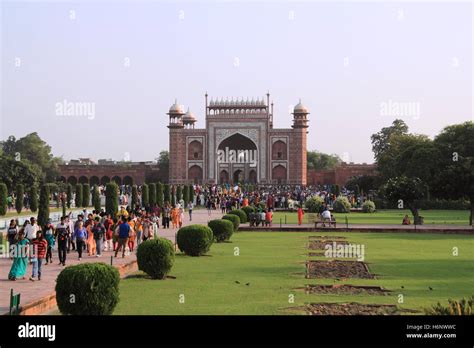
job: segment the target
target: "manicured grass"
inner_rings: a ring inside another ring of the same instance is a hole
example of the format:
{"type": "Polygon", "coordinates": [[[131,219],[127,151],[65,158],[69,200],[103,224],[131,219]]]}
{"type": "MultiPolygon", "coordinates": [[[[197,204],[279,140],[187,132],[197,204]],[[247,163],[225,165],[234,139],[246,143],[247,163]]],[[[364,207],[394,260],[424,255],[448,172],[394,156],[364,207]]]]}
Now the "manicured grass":
{"type": "Polygon", "coordinates": [[[241,232],[233,235],[231,243],[213,244],[209,256],[189,257],[178,253],[171,274],[177,279],[153,280],[144,277],[140,271],[134,277],[122,280],[120,286],[120,301],[114,314],[161,314],[165,315],[208,314],[289,314],[296,313],[283,309],[311,302],[351,302],[397,304],[404,308],[420,310],[439,301],[446,302],[448,298],[459,298],[474,294],[474,237],[463,235],[418,234],[402,233],[346,233],[332,232],[335,236],[346,236],[351,243],[365,244],[365,258],[371,272],[377,275],[377,279],[348,279],[344,283],[366,285],[379,285],[394,291],[391,295],[381,296],[353,295],[307,295],[296,289],[308,284],[331,284],[344,282],[331,279],[304,279],[304,261],[308,259],[306,246],[309,235],[329,235],[331,232],[292,233],[284,232],[241,232]],[[459,256],[452,256],[453,247],[459,248],[459,256]],[[290,293],[295,295],[295,303],[288,303],[290,293]],[[399,293],[404,295],[404,303],[398,304],[399,293]],[[240,256],[234,256],[235,247],[239,248],[240,256]],[[179,303],[180,295],[184,295],[185,303],[179,303]]]}
{"type": "MultiPolygon", "coordinates": [[[[408,210],[381,210],[370,214],[368,213],[357,212],[347,213],[333,213],[338,223],[345,224],[345,217],[347,216],[349,224],[401,224],[404,216],[408,215],[413,223],[413,218],[411,212],[408,210]]],[[[465,225],[469,225],[469,210],[424,210],[420,211],[420,215],[424,217],[424,224],[444,224],[465,225]]],[[[273,224],[279,224],[280,220],[285,225],[285,216],[288,224],[297,224],[297,212],[275,212],[273,216],[273,224]]],[[[309,223],[315,214],[310,214],[306,213],[304,217],[303,223],[309,223]]]]}

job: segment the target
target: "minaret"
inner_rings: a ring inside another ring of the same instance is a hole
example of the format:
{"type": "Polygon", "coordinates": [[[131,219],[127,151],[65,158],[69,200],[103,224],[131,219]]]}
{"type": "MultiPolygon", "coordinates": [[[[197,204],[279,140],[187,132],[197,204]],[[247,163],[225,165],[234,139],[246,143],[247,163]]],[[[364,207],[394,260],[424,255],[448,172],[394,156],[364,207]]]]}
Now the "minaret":
{"type": "Polygon", "coordinates": [[[293,118],[293,134],[290,146],[290,158],[293,160],[290,168],[290,177],[291,183],[306,185],[307,179],[307,138],[308,118],[309,112],[308,108],[303,105],[300,98],[299,103],[294,107],[293,118]]]}
{"type": "Polygon", "coordinates": [[[182,116],[185,114],[181,105],[178,104],[176,99],[175,98],[175,103],[171,106],[168,113],[167,114],[169,117],[169,123],[168,128],[183,128],[182,116]]]}

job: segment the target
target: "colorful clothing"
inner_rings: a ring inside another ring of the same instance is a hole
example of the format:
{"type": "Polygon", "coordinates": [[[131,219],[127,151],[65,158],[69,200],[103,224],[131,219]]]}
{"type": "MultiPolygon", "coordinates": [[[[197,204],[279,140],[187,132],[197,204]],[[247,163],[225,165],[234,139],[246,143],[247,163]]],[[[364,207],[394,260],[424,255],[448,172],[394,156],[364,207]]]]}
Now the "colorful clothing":
{"type": "Polygon", "coordinates": [[[7,279],[14,280],[24,277],[27,271],[28,259],[28,251],[29,241],[25,238],[18,241],[12,249],[15,252],[12,265],[7,279]]]}

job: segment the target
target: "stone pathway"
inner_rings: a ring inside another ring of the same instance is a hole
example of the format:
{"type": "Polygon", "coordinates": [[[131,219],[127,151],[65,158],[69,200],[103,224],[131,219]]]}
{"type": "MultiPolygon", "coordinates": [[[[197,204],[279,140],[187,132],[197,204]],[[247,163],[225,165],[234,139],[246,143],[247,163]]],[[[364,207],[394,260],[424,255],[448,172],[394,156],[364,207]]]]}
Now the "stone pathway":
{"type": "MultiPolygon", "coordinates": [[[[42,280],[33,282],[28,279],[31,275],[32,268],[29,264],[25,280],[8,281],[8,275],[12,262],[9,258],[0,258],[0,315],[8,313],[9,309],[10,294],[10,290],[13,289],[15,294],[21,293],[21,305],[25,305],[49,295],[54,292],[56,277],[64,267],[58,265],[59,261],[56,250],[52,252],[54,263],[42,266],[42,280]]],[[[110,263],[113,252],[109,251],[102,252],[102,257],[98,258],[94,256],[87,256],[87,252],[83,253],[82,261],[78,261],[77,253],[71,250],[71,252],[67,254],[66,265],[74,265],[79,263],[92,262],[101,262],[110,263]]],[[[201,224],[207,224],[209,220],[223,217],[220,211],[213,211],[209,217],[207,210],[200,209],[193,212],[193,221],[189,222],[189,214],[185,213],[184,225],[188,225],[192,223],[201,224]]],[[[113,258],[113,265],[120,266],[136,259],[135,252],[123,258],[121,257],[113,258]]],[[[158,235],[169,239],[174,243],[177,229],[160,229],[158,231],[158,235]]]]}

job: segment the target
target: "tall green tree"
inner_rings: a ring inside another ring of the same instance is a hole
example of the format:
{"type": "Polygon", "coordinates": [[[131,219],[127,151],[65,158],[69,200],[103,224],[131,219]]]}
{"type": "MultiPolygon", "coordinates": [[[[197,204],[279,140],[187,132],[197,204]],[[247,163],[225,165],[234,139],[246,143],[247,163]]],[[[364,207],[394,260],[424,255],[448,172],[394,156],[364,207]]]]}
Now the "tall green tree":
{"type": "Polygon", "coordinates": [[[9,191],[10,192],[16,189],[16,184],[22,184],[26,187],[31,187],[38,184],[41,180],[42,176],[41,170],[37,167],[33,166],[30,162],[17,160],[4,155],[0,155],[0,181],[6,184],[9,191]]]}
{"type": "Polygon", "coordinates": [[[176,188],[176,198],[177,202],[181,201],[182,197],[182,187],[183,186],[179,185],[176,188]]]}
{"type": "Polygon", "coordinates": [[[152,208],[156,203],[156,198],[157,194],[156,193],[156,185],[155,183],[151,183],[147,186],[149,186],[149,204],[152,208]]]}
{"type": "Polygon", "coordinates": [[[174,207],[175,207],[176,203],[176,191],[175,191],[176,189],[174,185],[173,184],[170,188],[171,206],[174,207]]]}
{"type": "Polygon", "coordinates": [[[376,162],[378,162],[379,158],[390,146],[392,137],[396,135],[403,135],[408,133],[408,127],[404,121],[400,119],[395,119],[391,126],[382,128],[379,132],[374,134],[371,136],[372,148],[376,162]]]}
{"type": "Polygon", "coordinates": [[[190,185],[189,188],[189,201],[194,202],[194,189],[193,185],[190,185]]]}
{"type": "Polygon", "coordinates": [[[164,201],[170,203],[171,201],[171,191],[170,186],[169,184],[165,184],[164,187],[164,201]]]}
{"type": "Polygon", "coordinates": [[[163,207],[164,203],[164,185],[160,182],[158,182],[157,187],[157,191],[156,200],[157,204],[161,207],[163,207]]]}
{"type": "Polygon", "coordinates": [[[38,186],[34,185],[30,187],[29,196],[29,200],[30,208],[31,212],[36,212],[38,209],[38,194],[37,187],[38,186]]]}
{"type": "Polygon", "coordinates": [[[169,178],[169,152],[164,150],[160,152],[159,156],[156,160],[159,168],[160,176],[162,179],[169,178]]]}
{"type": "Polygon", "coordinates": [[[16,194],[15,207],[18,214],[20,214],[23,208],[24,189],[24,188],[23,184],[17,184],[16,189],[16,194]]]}
{"type": "Polygon", "coordinates": [[[112,215],[110,216],[115,217],[117,216],[118,208],[118,198],[119,190],[118,186],[115,182],[111,182],[106,185],[106,200],[105,207],[106,213],[112,215]]]}
{"type": "Polygon", "coordinates": [[[49,218],[50,212],[49,206],[50,198],[50,186],[47,184],[43,184],[42,186],[41,184],[40,194],[39,207],[37,221],[38,219],[38,225],[42,227],[42,226],[46,225],[47,222],[49,218]]]}
{"type": "Polygon", "coordinates": [[[137,185],[133,185],[132,188],[132,201],[131,199],[132,208],[135,209],[136,205],[139,204],[138,194],[138,190],[137,185]]]}
{"type": "Polygon", "coordinates": [[[67,196],[66,195],[62,195],[61,203],[62,211],[62,216],[66,216],[67,215],[66,208],[67,204],[66,203],[67,196]]]}
{"type": "Polygon", "coordinates": [[[142,187],[142,206],[146,208],[147,207],[149,207],[149,187],[147,184],[143,184],[142,187]]]}
{"type": "Polygon", "coordinates": [[[90,185],[88,184],[83,184],[82,197],[82,207],[88,207],[91,201],[91,194],[90,185]]]}
{"type": "Polygon", "coordinates": [[[188,185],[184,185],[183,188],[183,201],[185,202],[185,206],[189,201],[189,187],[188,185]]]}
{"type": "Polygon", "coordinates": [[[435,177],[434,191],[437,196],[453,199],[464,198],[470,200],[470,215],[469,224],[473,225],[474,205],[474,122],[471,121],[446,127],[439,135],[435,137],[434,142],[439,154],[439,165],[435,177]]]}
{"type": "Polygon", "coordinates": [[[82,206],[83,200],[83,188],[82,184],[78,183],[77,183],[75,187],[75,207],[78,208],[82,206]]]}
{"type": "Polygon", "coordinates": [[[92,202],[95,210],[98,212],[101,210],[101,201],[99,189],[97,185],[94,185],[93,190],[92,202]]]}
{"type": "Polygon", "coordinates": [[[386,198],[391,202],[396,204],[401,209],[409,208],[414,218],[414,223],[420,225],[418,201],[423,199],[425,190],[424,183],[418,178],[402,176],[389,179],[386,184],[383,191],[386,198]]]}
{"type": "Polygon", "coordinates": [[[8,208],[8,199],[7,201],[8,195],[8,189],[5,183],[0,183],[0,214],[1,216],[6,215],[8,208]]]}
{"type": "Polygon", "coordinates": [[[321,152],[315,151],[307,151],[307,168],[309,169],[326,170],[333,169],[336,167],[342,162],[338,155],[334,154],[326,154],[321,152]]]}
{"type": "Polygon", "coordinates": [[[67,208],[71,208],[71,202],[73,194],[72,193],[72,185],[68,183],[67,185],[66,194],[66,204],[67,208]]]}

